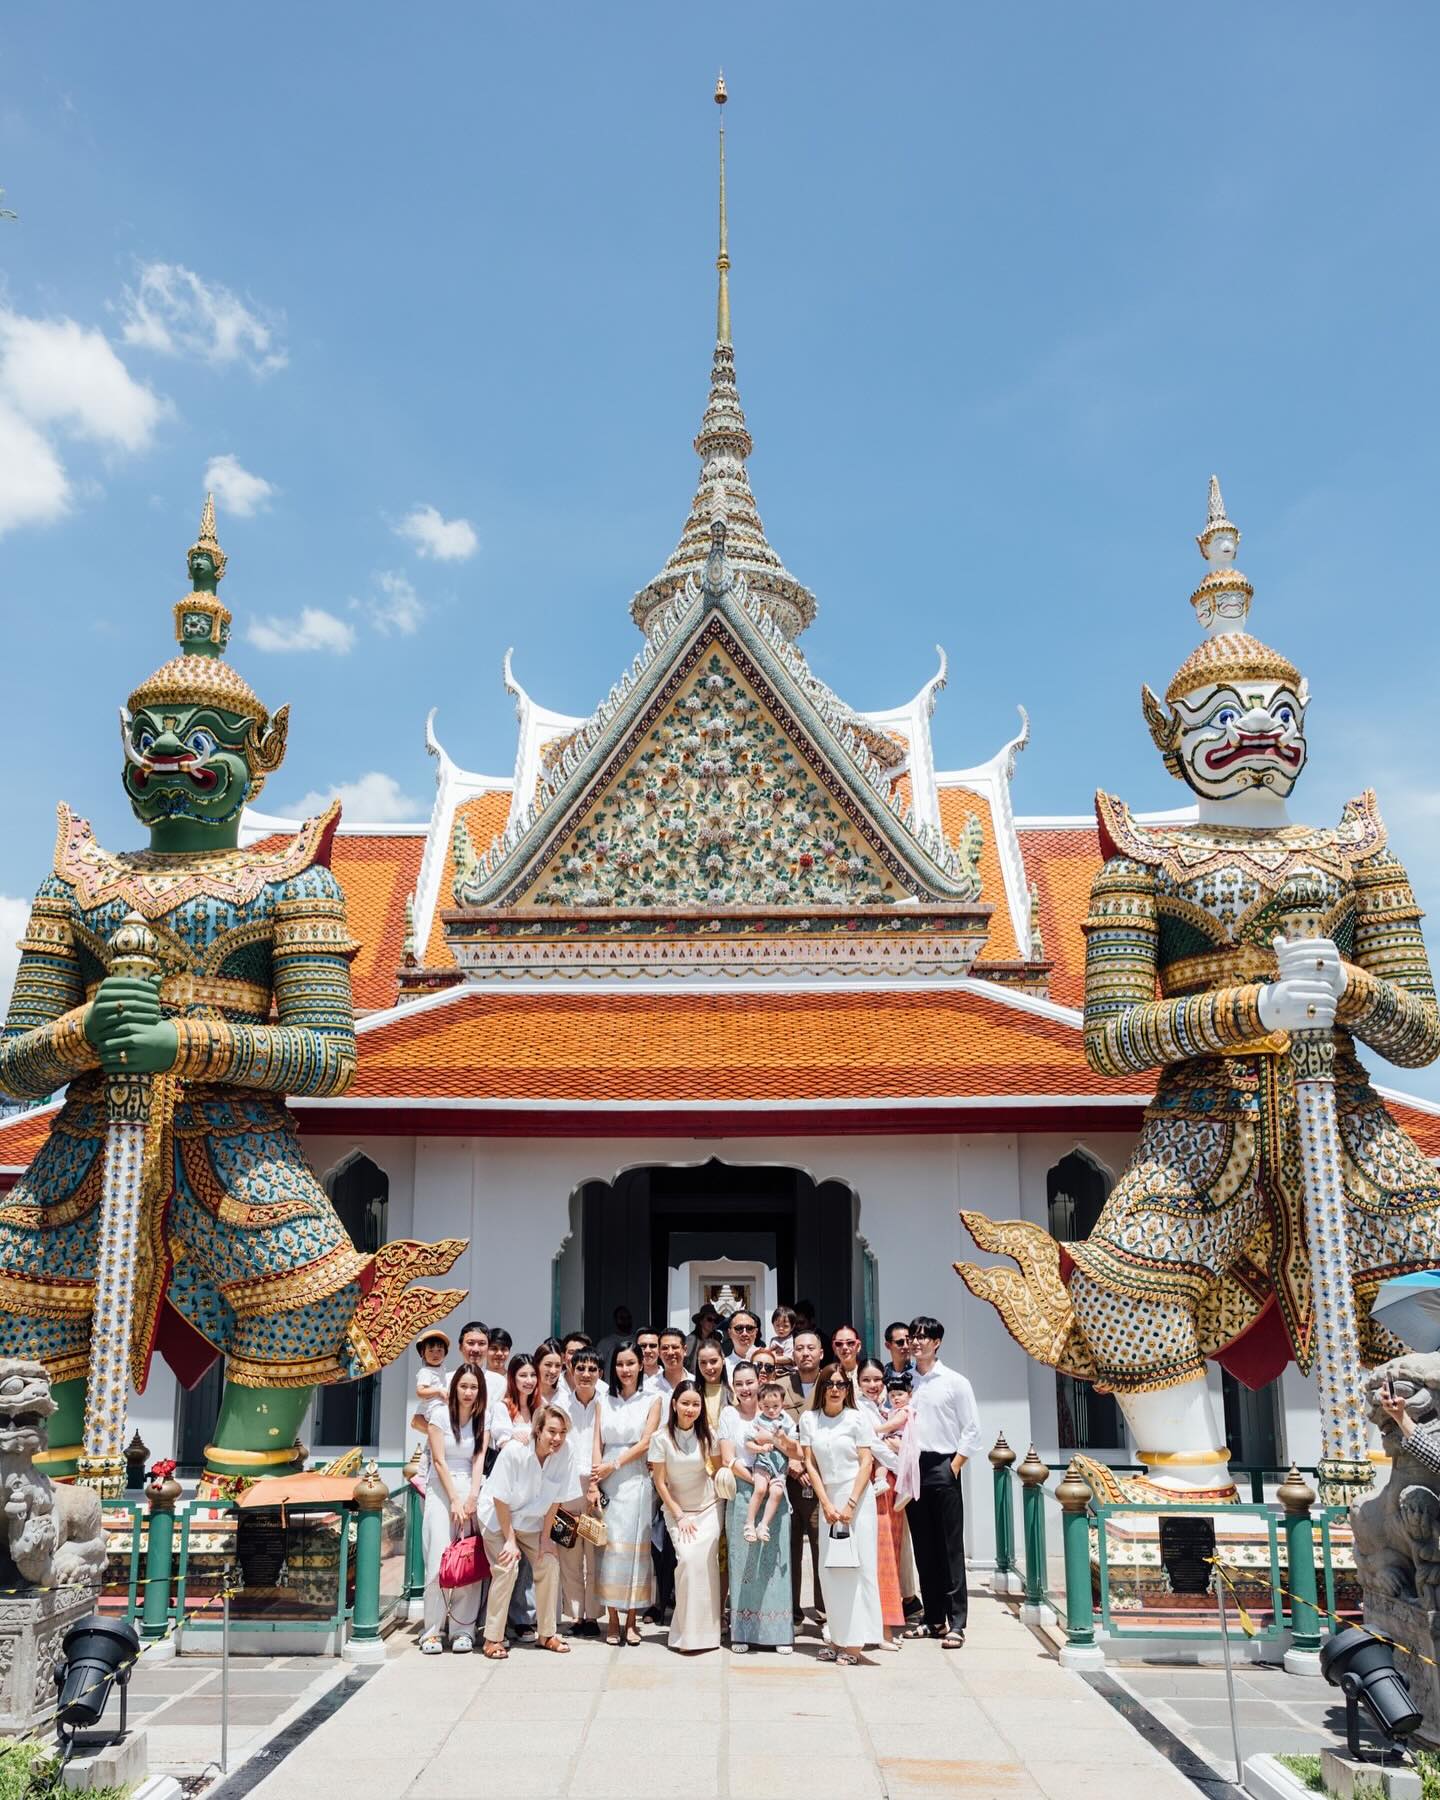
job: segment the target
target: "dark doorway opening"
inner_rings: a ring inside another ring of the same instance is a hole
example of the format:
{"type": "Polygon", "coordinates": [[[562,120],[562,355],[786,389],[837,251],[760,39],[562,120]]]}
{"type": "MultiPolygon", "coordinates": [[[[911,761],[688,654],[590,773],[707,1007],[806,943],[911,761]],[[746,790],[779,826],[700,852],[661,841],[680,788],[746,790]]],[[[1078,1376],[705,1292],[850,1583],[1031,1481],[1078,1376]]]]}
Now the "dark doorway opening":
{"type": "MultiPolygon", "coordinates": [[[[388,1175],[364,1155],[350,1159],[324,1183],[341,1221],[356,1248],[366,1253],[376,1253],[386,1240],[389,1184],[388,1175]]],[[[322,1446],[377,1448],[379,1441],[379,1377],[370,1376],[354,1382],[321,1387],[318,1391],[314,1435],[322,1446]]]]}
{"type": "MultiPolygon", "coordinates": [[[[1051,1236],[1060,1242],[1082,1242],[1096,1226],[1111,1185],[1104,1171],[1085,1154],[1072,1151],[1047,1172],[1048,1223],[1051,1236]]],[[[1062,1450],[1117,1450],[1125,1447],[1123,1417],[1115,1397],[1097,1394],[1091,1383],[1056,1373],[1058,1447],[1062,1450]]]]}
{"type": "Polygon", "coordinates": [[[762,1263],[775,1271],[776,1301],[813,1300],[821,1322],[831,1327],[861,1316],[863,1296],[856,1278],[856,1195],[842,1181],[815,1182],[805,1171],[774,1165],[738,1166],[714,1159],[698,1167],[654,1166],[625,1171],[612,1182],[592,1181],[581,1188],[581,1242],[583,1257],[583,1329],[596,1336],[610,1330],[613,1308],[625,1304],[637,1321],[664,1323],[669,1315],[671,1271],[690,1263],[718,1258],[762,1263]]]}

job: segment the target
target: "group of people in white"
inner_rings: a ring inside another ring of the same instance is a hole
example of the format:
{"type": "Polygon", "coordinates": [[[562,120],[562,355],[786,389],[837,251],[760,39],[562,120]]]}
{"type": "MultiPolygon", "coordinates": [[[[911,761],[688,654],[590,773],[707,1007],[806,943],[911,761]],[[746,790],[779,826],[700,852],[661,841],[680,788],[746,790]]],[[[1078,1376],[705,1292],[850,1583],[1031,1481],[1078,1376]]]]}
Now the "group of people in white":
{"type": "Polygon", "coordinates": [[[420,1337],[414,1425],[426,1434],[416,1485],[422,1489],[426,1585],[421,1651],[473,1651],[499,1660],[516,1640],[566,1655],[570,1636],[638,1646],[644,1622],[668,1627],[668,1646],[680,1652],[766,1648],[788,1655],[808,1618],[802,1604],[802,1561],[808,1544],[820,1660],[857,1664],[870,1649],[898,1650],[902,1638],[934,1637],[948,1650],[963,1646],[967,1620],[962,1467],[982,1446],[971,1383],[942,1361],[943,1324],[929,1315],[887,1326],[881,1356],[866,1356],[859,1331],[847,1323],[824,1337],[803,1305],[775,1309],[767,1336],[754,1312],[700,1309],[689,1331],[635,1327],[626,1308],[616,1308],[614,1331],[597,1344],[582,1331],[543,1341],[533,1354],[512,1354],[510,1335],[472,1320],[459,1333],[459,1366],[449,1370],[450,1339],[438,1329],[420,1337]]]}

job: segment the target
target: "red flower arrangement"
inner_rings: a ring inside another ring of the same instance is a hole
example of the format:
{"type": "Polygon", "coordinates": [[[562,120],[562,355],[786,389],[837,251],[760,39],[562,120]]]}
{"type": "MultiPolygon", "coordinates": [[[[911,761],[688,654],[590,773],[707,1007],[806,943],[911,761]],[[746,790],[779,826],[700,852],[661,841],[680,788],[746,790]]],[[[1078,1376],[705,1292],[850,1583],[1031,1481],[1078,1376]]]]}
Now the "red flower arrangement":
{"type": "Polygon", "coordinates": [[[174,1458],[161,1458],[154,1463],[149,1470],[149,1474],[152,1480],[158,1482],[173,1476],[178,1465],[174,1458]]]}

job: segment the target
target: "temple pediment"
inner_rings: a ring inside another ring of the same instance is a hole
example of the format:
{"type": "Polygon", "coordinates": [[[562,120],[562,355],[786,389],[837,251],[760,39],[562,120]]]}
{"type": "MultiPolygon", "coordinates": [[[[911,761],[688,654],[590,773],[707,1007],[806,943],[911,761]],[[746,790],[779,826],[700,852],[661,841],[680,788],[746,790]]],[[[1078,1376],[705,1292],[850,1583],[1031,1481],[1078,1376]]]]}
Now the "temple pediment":
{"type": "Polygon", "coordinates": [[[907,814],[896,797],[893,758],[882,764],[848,721],[849,714],[813,677],[803,659],[720,557],[721,567],[690,586],[610,702],[576,733],[559,762],[540,777],[533,803],[485,854],[458,842],[453,896],[458,907],[606,907],[889,906],[905,902],[973,903],[979,896],[980,824],[972,815],[957,845],[907,814]]]}

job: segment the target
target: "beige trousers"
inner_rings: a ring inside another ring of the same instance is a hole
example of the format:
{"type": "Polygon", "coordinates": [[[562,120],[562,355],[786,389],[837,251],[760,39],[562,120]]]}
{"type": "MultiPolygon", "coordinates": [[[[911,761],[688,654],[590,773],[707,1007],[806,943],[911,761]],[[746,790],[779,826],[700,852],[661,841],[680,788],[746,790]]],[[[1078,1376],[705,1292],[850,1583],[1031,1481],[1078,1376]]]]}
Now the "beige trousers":
{"type": "MultiPolygon", "coordinates": [[[[599,1572],[599,1550],[584,1537],[578,1535],[575,1544],[568,1548],[559,1548],[561,1588],[561,1613],[567,1622],[598,1621],[602,1610],[597,1595],[599,1572]]],[[[567,1510],[582,1516],[588,1509],[583,1497],[563,1502],[567,1510]]]]}
{"type": "MultiPolygon", "coordinates": [[[[556,1635],[560,1572],[558,1557],[546,1552],[538,1534],[516,1531],[514,1537],[523,1557],[531,1565],[534,1581],[538,1640],[543,1641],[556,1635]]],[[[485,1640],[491,1643],[504,1642],[510,1598],[519,1572],[519,1560],[507,1567],[501,1560],[505,1539],[486,1530],[483,1538],[491,1574],[485,1621],[485,1640]]]]}

